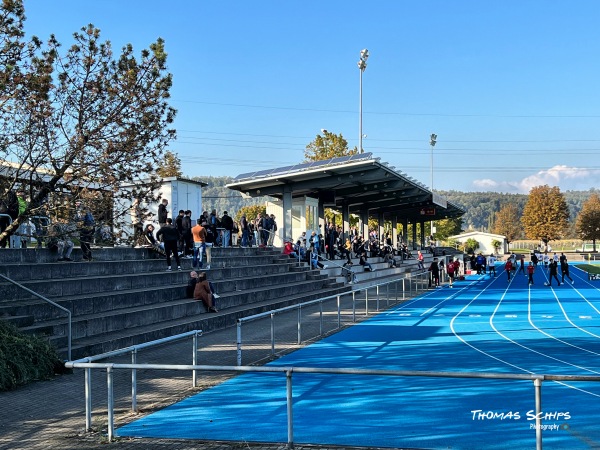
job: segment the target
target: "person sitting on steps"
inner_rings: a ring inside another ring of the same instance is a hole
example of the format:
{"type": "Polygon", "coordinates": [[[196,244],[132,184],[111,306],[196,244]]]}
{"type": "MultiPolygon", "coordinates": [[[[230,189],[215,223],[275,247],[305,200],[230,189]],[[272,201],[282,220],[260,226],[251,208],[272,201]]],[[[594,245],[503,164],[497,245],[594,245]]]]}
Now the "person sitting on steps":
{"type": "Polygon", "coordinates": [[[205,307],[208,312],[218,312],[215,306],[213,293],[211,290],[210,285],[207,279],[205,272],[202,272],[198,275],[194,290],[194,300],[201,300],[205,307]]]}

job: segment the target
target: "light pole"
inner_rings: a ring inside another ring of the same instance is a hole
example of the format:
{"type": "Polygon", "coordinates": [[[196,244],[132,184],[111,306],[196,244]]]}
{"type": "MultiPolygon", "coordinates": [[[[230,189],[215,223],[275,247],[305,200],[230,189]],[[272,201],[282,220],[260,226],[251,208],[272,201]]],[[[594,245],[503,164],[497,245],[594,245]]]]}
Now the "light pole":
{"type": "Polygon", "coordinates": [[[359,85],[359,153],[363,153],[362,142],[363,137],[362,126],[362,75],[365,70],[367,66],[367,60],[369,56],[369,53],[367,49],[363,49],[360,53],[360,58],[357,64],[358,64],[360,74],[359,85]]]}
{"type": "MultiPolygon", "coordinates": [[[[433,199],[433,151],[436,144],[437,136],[436,134],[432,133],[430,137],[431,157],[431,186],[430,186],[432,194],[432,201],[433,199]]],[[[434,229],[434,222],[432,219],[430,226],[431,227],[430,234],[433,239],[434,229]]]]}

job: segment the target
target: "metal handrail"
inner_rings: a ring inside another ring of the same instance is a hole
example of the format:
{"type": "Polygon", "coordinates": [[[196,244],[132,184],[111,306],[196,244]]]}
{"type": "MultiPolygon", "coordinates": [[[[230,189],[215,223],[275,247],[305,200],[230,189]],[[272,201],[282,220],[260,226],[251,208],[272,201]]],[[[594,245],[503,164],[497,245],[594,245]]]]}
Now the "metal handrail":
{"type": "Polygon", "coordinates": [[[72,315],[71,311],[64,307],[52,301],[28,288],[13,280],[9,278],[4,275],[0,274],[0,278],[1,278],[13,284],[29,293],[42,300],[62,310],[67,313],[68,317],[68,360],[71,360],[72,342],[72,315]]]}
{"type": "MultiPolygon", "coordinates": [[[[198,337],[202,335],[202,330],[193,330],[184,333],[135,345],[72,361],[66,361],[65,367],[70,368],[79,367],[78,364],[84,363],[91,364],[95,361],[121,355],[126,353],[131,352],[131,360],[133,365],[137,365],[137,356],[138,350],[172,342],[189,336],[193,336],[192,365],[197,365],[198,337]]],[[[85,373],[85,394],[86,416],[86,432],[92,429],[92,399],[91,395],[92,389],[92,385],[91,368],[86,368],[85,373]]],[[[138,413],[137,402],[137,371],[135,367],[132,370],[131,402],[132,404],[131,409],[133,413],[138,413]]],[[[197,387],[197,371],[192,369],[192,387],[197,387]]],[[[111,413],[108,417],[112,417],[111,413]]]]}
{"type": "Polygon", "coordinates": [[[287,437],[287,448],[294,449],[293,418],[293,402],[292,378],[294,373],[315,374],[365,375],[374,376],[414,377],[484,379],[494,379],[524,381],[533,381],[534,389],[536,432],[536,450],[542,450],[542,415],[541,398],[543,381],[561,381],[578,382],[585,381],[600,382],[600,376],[595,376],[532,374],[500,373],[423,371],[403,371],[345,368],[287,367],[265,366],[226,366],[192,365],[138,364],[92,363],[70,362],[67,366],[72,368],[99,369],[106,369],[107,373],[108,407],[108,441],[114,441],[114,403],[113,370],[130,370],[142,369],[147,370],[212,371],[278,373],[284,373],[286,377],[287,437]]]}
{"type": "Polygon", "coordinates": [[[419,272],[414,274],[405,274],[395,279],[366,286],[360,287],[354,286],[351,292],[336,294],[260,313],[249,316],[238,318],[236,325],[236,349],[237,355],[236,359],[238,367],[242,365],[242,324],[270,316],[271,322],[271,355],[275,355],[274,316],[278,314],[294,310],[298,310],[297,326],[297,345],[301,344],[302,340],[302,327],[301,312],[303,307],[319,304],[320,308],[320,329],[319,336],[323,335],[323,319],[322,302],[334,299],[337,299],[337,317],[338,329],[341,328],[341,304],[340,299],[342,295],[352,295],[352,320],[356,323],[356,293],[365,292],[365,316],[369,316],[369,289],[376,288],[376,311],[379,311],[379,293],[380,287],[387,286],[387,301],[389,307],[389,285],[395,284],[395,301],[398,302],[398,284],[402,282],[402,300],[405,300],[406,288],[406,280],[409,280],[409,296],[413,292],[413,278],[415,278],[415,296],[419,291],[419,284],[425,284],[422,277],[430,274],[427,272],[419,272]]]}

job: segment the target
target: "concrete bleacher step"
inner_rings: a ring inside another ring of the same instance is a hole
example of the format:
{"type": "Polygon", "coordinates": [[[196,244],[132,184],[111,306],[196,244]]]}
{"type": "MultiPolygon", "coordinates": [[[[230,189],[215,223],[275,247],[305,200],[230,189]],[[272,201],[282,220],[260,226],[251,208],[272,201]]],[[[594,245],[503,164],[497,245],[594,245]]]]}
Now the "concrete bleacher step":
{"type": "MultiPolygon", "coordinates": [[[[117,307],[113,301],[105,306],[102,300],[94,299],[100,306],[85,313],[75,308],[70,309],[77,312],[72,319],[72,338],[76,339],[118,330],[186,316],[192,313],[187,305],[195,300],[184,298],[184,288],[174,298],[166,299],[161,297],[159,301],[146,303],[141,291],[130,291],[122,293],[128,298],[141,299],[126,306],[122,304],[117,307]]],[[[299,291],[312,292],[315,288],[315,282],[310,280],[303,280],[279,284],[268,287],[263,287],[259,292],[254,288],[227,292],[219,295],[219,308],[226,309],[251,304],[262,301],[273,301],[283,297],[292,297],[299,291]]],[[[24,327],[21,331],[48,336],[67,336],[67,321],[65,317],[59,317],[55,319],[49,319],[24,327]]],[[[325,278],[318,286],[319,290],[340,288],[344,285],[325,278]]],[[[68,305],[68,301],[62,301],[62,306],[68,305]]]]}
{"type": "MultiPolygon", "coordinates": [[[[198,301],[184,298],[192,260],[182,259],[183,271],[165,272],[166,264],[164,258],[156,259],[145,249],[117,249],[93,249],[95,260],[91,262],[55,262],[55,255],[45,249],[8,249],[0,252],[0,272],[35,292],[43,295],[72,312],[73,347],[82,355],[129,345],[195,328],[200,317],[203,324],[208,316],[200,316],[198,301]]],[[[230,326],[239,317],[297,302],[349,291],[349,287],[324,273],[314,271],[281,254],[281,249],[221,249],[215,248],[208,276],[221,296],[217,304],[221,310],[203,329],[215,329],[221,326],[230,326]]],[[[0,299],[0,317],[11,320],[24,331],[44,336],[61,348],[62,356],[66,356],[67,319],[64,312],[7,282],[0,282],[0,287],[4,294],[0,299]]]]}
{"type": "MultiPolygon", "coordinates": [[[[105,352],[197,329],[207,332],[235,326],[237,319],[291,305],[332,295],[348,293],[348,288],[341,286],[312,292],[298,293],[272,300],[267,300],[221,309],[216,313],[207,313],[201,302],[187,298],[182,302],[192,313],[186,316],[145,325],[133,326],[103,334],[78,339],[73,341],[72,350],[72,359],[105,352]]],[[[54,336],[51,340],[56,346],[62,355],[66,355],[66,336],[54,336]]],[[[218,308],[223,299],[221,297],[217,302],[218,308]]]]}

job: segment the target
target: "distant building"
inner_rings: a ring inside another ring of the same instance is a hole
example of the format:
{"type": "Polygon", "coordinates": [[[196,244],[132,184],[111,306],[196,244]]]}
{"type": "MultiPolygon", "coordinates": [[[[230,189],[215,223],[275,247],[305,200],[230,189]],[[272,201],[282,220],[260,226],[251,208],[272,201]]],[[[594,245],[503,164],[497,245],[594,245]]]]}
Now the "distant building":
{"type": "Polygon", "coordinates": [[[498,241],[502,244],[499,248],[499,253],[503,254],[508,252],[508,244],[505,236],[501,235],[477,231],[472,231],[449,237],[448,239],[463,243],[470,239],[474,239],[478,242],[479,246],[475,253],[479,253],[480,252],[487,255],[496,252],[491,241],[498,241]]]}
{"type": "MultiPolygon", "coordinates": [[[[118,227],[116,234],[120,236],[120,241],[125,241],[128,237],[133,236],[133,225],[135,221],[141,220],[143,225],[153,223],[158,230],[158,206],[163,199],[168,199],[168,216],[174,220],[177,216],[179,210],[192,210],[192,222],[195,226],[195,219],[199,218],[203,211],[202,206],[202,187],[207,186],[207,183],[176,177],[167,177],[162,179],[161,185],[153,194],[160,194],[160,201],[141,205],[124,205],[122,200],[117,202],[116,209],[120,211],[130,208],[130,214],[122,216],[122,220],[123,224],[118,227]],[[144,213],[140,213],[143,209],[144,213]]],[[[135,188],[134,184],[123,184],[120,189],[127,190],[135,188]]]]}

